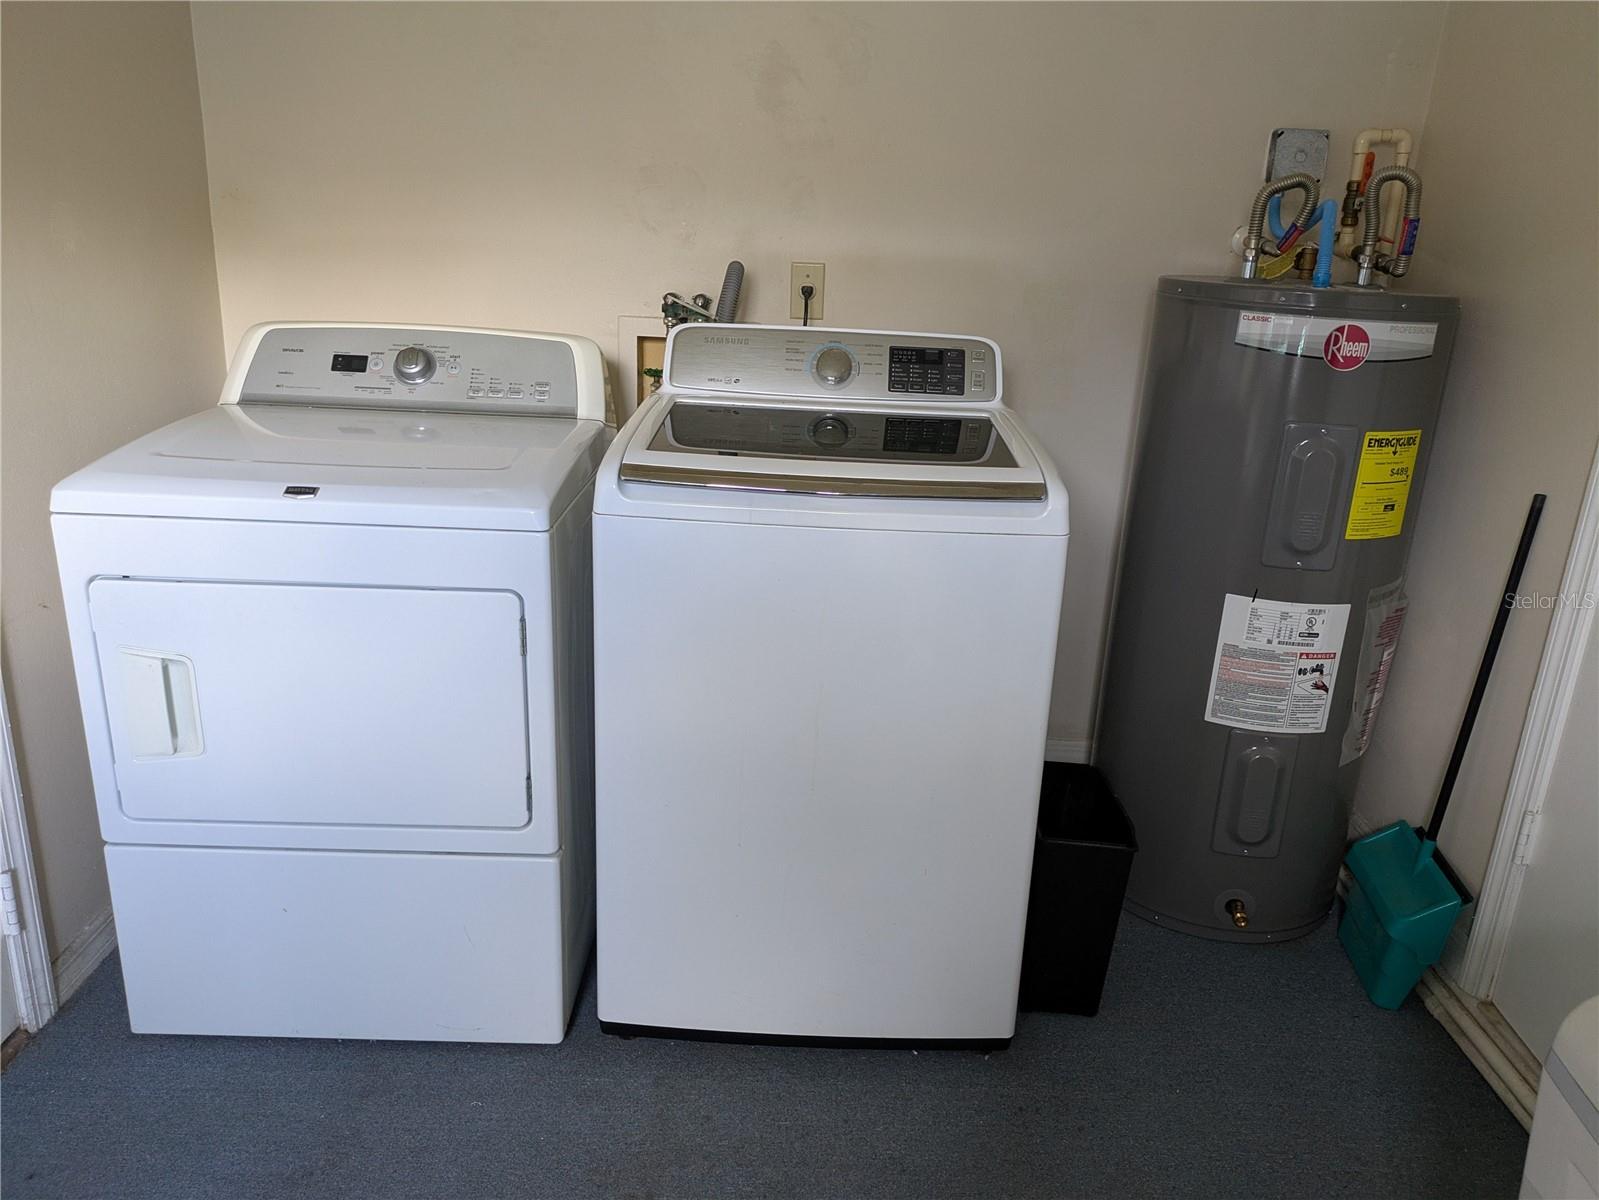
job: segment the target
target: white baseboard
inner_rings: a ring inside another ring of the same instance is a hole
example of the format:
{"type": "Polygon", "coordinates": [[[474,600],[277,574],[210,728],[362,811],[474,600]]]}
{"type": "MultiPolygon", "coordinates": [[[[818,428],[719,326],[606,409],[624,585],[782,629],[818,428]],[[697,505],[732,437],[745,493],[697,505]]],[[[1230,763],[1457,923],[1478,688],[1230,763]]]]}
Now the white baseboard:
{"type": "Polygon", "coordinates": [[[112,911],[109,907],[88,924],[79,934],[53,961],[58,1004],[64,1004],[116,947],[116,933],[112,911]]]}
{"type": "Polygon", "coordinates": [[[1086,763],[1090,761],[1092,746],[1091,740],[1083,739],[1061,739],[1051,738],[1046,741],[1045,756],[1046,761],[1066,763],[1086,763]]]}
{"type": "Polygon", "coordinates": [[[1540,1063],[1490,1002],[1476,1000],[1436,968],[1429,968],[1416,988],[1418,996],[1524,1128],[1530,1129],[1534,1105],[1540,1079],[1540,1063]]]}

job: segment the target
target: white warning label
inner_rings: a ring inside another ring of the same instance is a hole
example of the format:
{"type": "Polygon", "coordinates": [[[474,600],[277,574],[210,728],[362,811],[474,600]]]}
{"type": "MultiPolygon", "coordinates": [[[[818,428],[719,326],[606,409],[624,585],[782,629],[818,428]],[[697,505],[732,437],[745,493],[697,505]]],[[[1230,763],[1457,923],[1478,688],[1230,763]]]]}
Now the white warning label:
{"type": "Polygon", "coordinates": [[[1402,579],[1371,590],[1368,596],[1350,720],[1342,743],[1340,767],[1362,756],[1368,748],[1378,709],[1385,693],[1387,681],[1408,605],[1402,579]]]}
{"type": "Polygon", "coordinates": [[[1307,604],[1226,594],[1219,628],[1205,720],[1232,727],[1266,732],[1317,733],[1325,732],[1350,605],[1307,604]]]}

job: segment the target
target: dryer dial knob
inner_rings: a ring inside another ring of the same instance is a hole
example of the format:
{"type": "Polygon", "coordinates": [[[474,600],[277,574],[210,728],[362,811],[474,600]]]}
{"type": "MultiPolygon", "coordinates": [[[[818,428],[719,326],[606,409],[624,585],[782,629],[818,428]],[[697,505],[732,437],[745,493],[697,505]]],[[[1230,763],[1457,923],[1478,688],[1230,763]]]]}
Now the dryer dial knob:
{"type": "Polygon", "coordinates": [[[420,347],[412,346],[399,351],[393,358],[393,369],[396,376],[405,383],[420,384],[431,378],[436,369],[436,360],[430,352],[420,347]]]}
{"type": "Polygon", "coordinates": [[[854,360],[850,353],[841,346],[833,346],[822,350],[815,360],[814,372],[819,381],[828,386],[839,387],[847,382],[854,370],[854,360]]]}
{"type": "Polygon", "coordinates": [[[850,432],[847,423],[838,417],[827,416],[819,419],[811,426],[810,436],[817,445],[825,447],[838,447],[843,445],[849,440],[850,432]]]}

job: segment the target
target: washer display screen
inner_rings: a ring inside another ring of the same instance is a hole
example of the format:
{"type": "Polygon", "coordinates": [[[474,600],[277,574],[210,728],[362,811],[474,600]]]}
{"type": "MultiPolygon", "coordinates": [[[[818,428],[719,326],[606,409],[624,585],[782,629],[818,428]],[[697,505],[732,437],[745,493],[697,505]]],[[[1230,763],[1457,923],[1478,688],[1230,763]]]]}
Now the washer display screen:
{"type": "Polygon", "coordinates": [[[965,370],[966,350],[959,348],[945,348],[889,346],[889,391],[963,397],[965,390],[965,370]]]}

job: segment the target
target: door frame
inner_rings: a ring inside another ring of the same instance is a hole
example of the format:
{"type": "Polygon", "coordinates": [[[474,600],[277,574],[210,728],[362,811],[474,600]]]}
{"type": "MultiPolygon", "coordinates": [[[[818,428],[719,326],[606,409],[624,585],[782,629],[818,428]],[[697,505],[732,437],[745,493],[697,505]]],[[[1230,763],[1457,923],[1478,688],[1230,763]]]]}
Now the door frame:
{"type": "Polygon", "coordinates": [[[1585,492],[1512,770],[1491,856],[1464,952],[1448,968],[1462,990],[1481,999],[1489,999],[1504,956],[1535,834],[1535,826],[1544,804],[1578,679],[1583,654],[1595,624],[1594,598],[1599,596],[1599,451],[1596,447],[1585,492]]]}
{"type": "Polygon", "coordinates": [[[16,755],[6,687],[0,681],[0,733],[4,762],[0,766],[0,836],[0,871],[8,874],[13,884],[20,929],[14,934],[6,934],[8,946],[13,951],[18,1004],[23,1028],[34,1033],[54,1016],[58,1005],[54,974],[46,936],[16,755]]]}

